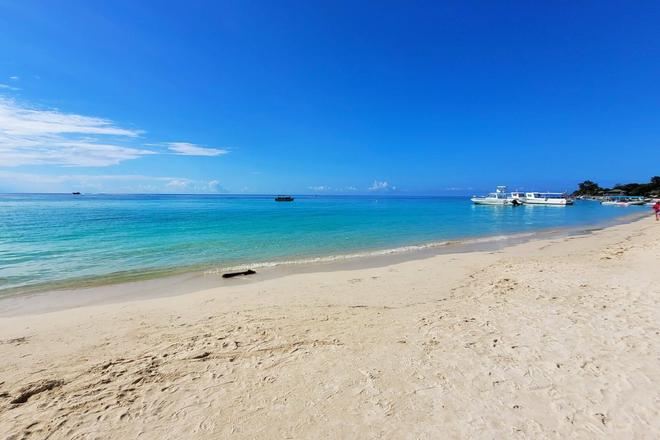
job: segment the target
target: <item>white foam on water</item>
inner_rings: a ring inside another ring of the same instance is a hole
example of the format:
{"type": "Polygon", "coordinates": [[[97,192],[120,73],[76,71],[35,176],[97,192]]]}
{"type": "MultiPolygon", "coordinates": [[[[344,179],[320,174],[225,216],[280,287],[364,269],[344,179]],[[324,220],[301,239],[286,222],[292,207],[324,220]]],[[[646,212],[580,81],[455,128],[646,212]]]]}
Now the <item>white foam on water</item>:
{"type": "Polygon", "coordinates": [[[283,266],[293,266],[320,263],[326,263],[371,257],[393,255],[443,247],[451,245],[461,245],[487,243],[513,239],[517,239],[535,236],[535,232],[523,233],[482,237],[462,240],[456,240],[432,242],[418,245],[412,245],[369,251],[314,257],[296,259],[265,261],[241,264],[230,266],[213,268],[202,271],[204,275],[218,275],[225,272],[249,270],[247,269],[269,268],[283,266]]]}

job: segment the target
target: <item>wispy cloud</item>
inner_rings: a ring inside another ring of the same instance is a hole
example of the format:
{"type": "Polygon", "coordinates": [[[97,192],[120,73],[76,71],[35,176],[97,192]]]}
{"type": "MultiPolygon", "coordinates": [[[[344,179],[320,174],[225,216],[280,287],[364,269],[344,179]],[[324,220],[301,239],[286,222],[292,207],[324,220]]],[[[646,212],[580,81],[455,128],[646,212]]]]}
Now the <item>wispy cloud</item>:
{"type": "Polygon", "coordinates": [[[0,97],[0,166],[11,166],[39,164],[74,166],[104,167],[155,153],[154,151],[123,145],[128,141],[139,136],[142,131],[120,127],[111,120],[51,110],[32,109],[19,104],[13,100],[0,97]]]}
{"type": "Polygon", "coordinates": [[[0,192],[24,191],[37,192],[64,192],[77,191],[90,192],[161,193],[165,192],[176,193],[207,193],[226,192],[217,179],[208,181],[191,179],[180,177],[133,175],[102,175],[76,174],[54,175],[0,171],[0,192]]]}
{"type": "Polygon", "coordinates": [[[318,192],[338,194],[349,193],[358,191],[358,188],[354,186],[336,187],[325,185],[318,185],[314,186],[307,186],[308,189],[314,192],[318,192]]]}
{"type": "Polygon", "coordinates": [[[168,146],[169,150],[175,152],[176,154],[190,156],[216,156],[223,155],[229,153],[229,150],[225,149],[212,148],[204,147],[194,144],[185,142],[172,142],[165,144],[168,146]]]}
{"type": "Polygon", "coordinates": [[[470,191],[474,189],[471,187],[446,187],[442,189],[445,191],[455,192],[466,191],[470,191]]]}
{"type": "Polygon", "coordinates": [[[11,85],[0,83],[0,89],[2,89],[14,91],[20,90],[19,88],[11,86],[11,85]]]}
{"type": "Polygon", "coordinates": [[[169,188],[179,189],[183,189],[187,187],[188,186],[190,182],[186,179],[181,179],[177,178],[175,179],[171,179],[171,180],[167,182],[166,186],[169,188]]]}
{"type": "Polygon", "coordinates": [[[10,76],[9,79],[13,81],[18,81],[20,79],[19,76],[13,75],[15,76],[10,76]]]}
{"type": "MultiPolygon", "coordinates": [[[[0,166],[39,165],[53,165],[77,167],[105,167],[115,165],[121,162],[164,152],[163,147],[169,152],[179,155],[212,157],[227,154],[228,149],[209,148],[186,142],[135,145],[144,132],[138,129],[122,127],[109,119],[51,110],[31,108],[12,99],[0,97],[0,166]],[[141,145],[156,147],[149,150],[141,145]]],[[[1,83],[0,88],[12,88],[1,83]]]]}
{"type": "Polygon", "coordinates": [[[142,131],[117,127],[112,121],[106,119],[50,110],[39,110],[27,108],[18,104],[14,100],[0,98],[0,126],[3,132],[10,135],[52,135],[65,134],[108,135],[132,137],[137,137],[142,131]]]}
{"type": "Polygon", "coordinates": [[[392,190],[392,191],[396,190],[396,186],[391,186],[388,181],[382,181],[374,180],[373,184],[367,189],[370,191],[387,191],[392,190]]]}

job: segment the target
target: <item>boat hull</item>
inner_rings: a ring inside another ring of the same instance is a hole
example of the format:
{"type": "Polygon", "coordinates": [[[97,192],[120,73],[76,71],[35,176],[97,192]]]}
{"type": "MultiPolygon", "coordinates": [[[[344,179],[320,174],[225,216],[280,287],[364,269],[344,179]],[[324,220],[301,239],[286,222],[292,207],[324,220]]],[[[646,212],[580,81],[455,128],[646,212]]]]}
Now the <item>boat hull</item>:
{"type": "Polygon", "coordinates": [[[473,198],[471,198],[471,200],[474,204],[481,205],[488,205],[501,206],[508,205],[511,203],[509,200],[497,199],[474,198],[473,198]]]}
{"type": "Polygon", "coordinates": [[[532,199],[528,198],[525,200],[525,204],[534,205],[540,205],[561,206],[572,205],[573,201],[565,199],[546,199],[548,200],[540,199],[532,199]]]}

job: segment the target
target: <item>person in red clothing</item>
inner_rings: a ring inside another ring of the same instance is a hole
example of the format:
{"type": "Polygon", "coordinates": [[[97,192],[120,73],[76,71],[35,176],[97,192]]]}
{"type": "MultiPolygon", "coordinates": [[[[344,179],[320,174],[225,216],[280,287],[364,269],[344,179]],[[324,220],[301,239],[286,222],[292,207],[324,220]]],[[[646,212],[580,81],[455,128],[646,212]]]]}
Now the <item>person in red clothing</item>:
{"type": "Polygon", "coordinates": [[[652,207],[652,208],[655,212],[656,221],[658,221],[660,218],[660,200],[658,200],[652,207]]]}

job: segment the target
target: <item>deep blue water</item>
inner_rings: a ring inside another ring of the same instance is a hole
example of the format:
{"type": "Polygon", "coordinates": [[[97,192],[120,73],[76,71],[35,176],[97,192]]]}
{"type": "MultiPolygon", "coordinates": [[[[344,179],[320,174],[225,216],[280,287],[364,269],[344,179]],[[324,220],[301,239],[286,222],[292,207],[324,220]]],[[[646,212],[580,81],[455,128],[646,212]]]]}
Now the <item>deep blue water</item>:
{"type": "Polygon", "coordinates": [[[519,207],[473,206],[467,198],[439,197],[299,197],[292,203],[275,203],[272,197],[249,197],[178,195],[0,195],[0,293],[81,279],[135,277],[159,271],[168,272],[180,269],[226,267],[250,263],[301,259],[383,249],[470,237],[506,234],[549,228],[596,224],[639,209],[604,207],[594,202],[580,202],[568,207],[523,206],[519,207]]]}

